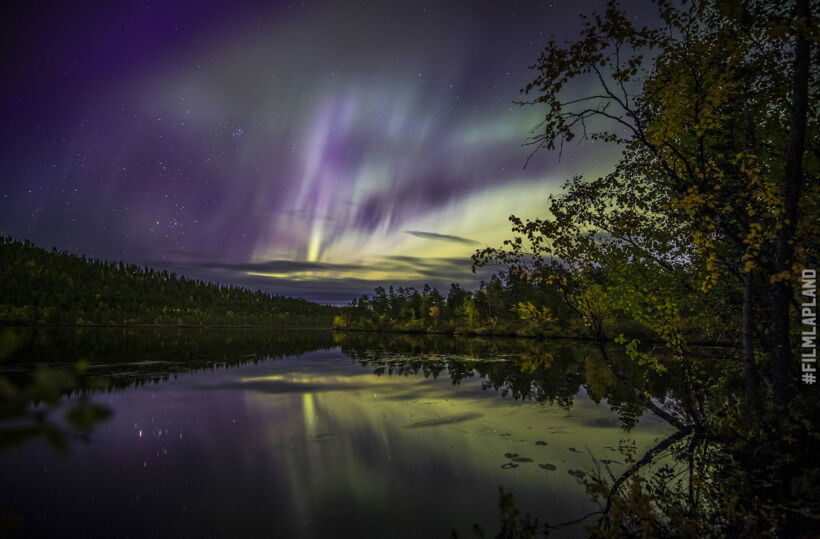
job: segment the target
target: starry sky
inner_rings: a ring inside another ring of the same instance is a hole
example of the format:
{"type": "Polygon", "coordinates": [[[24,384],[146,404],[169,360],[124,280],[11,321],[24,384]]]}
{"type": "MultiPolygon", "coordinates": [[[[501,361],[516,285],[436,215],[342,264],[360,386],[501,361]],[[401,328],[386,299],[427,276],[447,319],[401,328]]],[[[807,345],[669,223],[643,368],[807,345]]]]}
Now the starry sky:
{"type": "Polygon", "coordinates": [[[614,148],[572,142],[561,154],[540,152],[524,167],[532,148],[523,145],[545,111],[513,104],[534,74],[529,70],[550,37],[573,39],[581,26],[579,15],[603,7],[593,1],[364,1],[270,2],[189,0],[19,2],[2,8],[3,67],[0,180],[0,234],[88,256],[162,268],[193,277],[341,305],[381,284],[448,287],[455,280],[475,287],[468,256],[477,248],[499,244],[509,233],[508,215],[544,216],[548,197],[572,174],[597,175],[608,169],[618,156],[614,148]]]}

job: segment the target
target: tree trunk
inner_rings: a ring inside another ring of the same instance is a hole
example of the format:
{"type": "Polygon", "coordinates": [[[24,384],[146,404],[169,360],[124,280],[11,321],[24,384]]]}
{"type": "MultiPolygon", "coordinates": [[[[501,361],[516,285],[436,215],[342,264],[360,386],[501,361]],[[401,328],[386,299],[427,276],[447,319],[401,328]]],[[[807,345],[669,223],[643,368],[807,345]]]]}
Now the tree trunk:
{"type": "MultiPolygon", "coordinates": [[[[774,274],[778,275],[791,270],[793,251],[793,240],[798,214],[798,202],[802,181],[802,158],[805,146],[808,102],[808,86],[810,55],[809,41],[799,27],[796,36],[791,111],[782,191],[783,209],[779,222],[780,228],[775,239],[774,274]]],[[[774,399],[780,404],[787,404],[791,399],[793,392],[792,374],[793,370],[789,333],[792,290],[789,280],[780,278],[772,285],[771,302],[772,317],[771,330],[771,362],[774,399]]],[[[797,0],[795,18],[804,20],[808,28],[812,25],[808,0],[797,0]]]]}
{"type": "Polygon", "coordinates": [[[744,368],[744,374],[747,397],[750,409],[755,418],[759,417],[760,405],[760,387],[758,375],[755,364],[754,352],[753,329],[754,325],[752,303],[752,277],[751,272],[744,273],[744,290],[742,308],[742,352],[744,368]]]}

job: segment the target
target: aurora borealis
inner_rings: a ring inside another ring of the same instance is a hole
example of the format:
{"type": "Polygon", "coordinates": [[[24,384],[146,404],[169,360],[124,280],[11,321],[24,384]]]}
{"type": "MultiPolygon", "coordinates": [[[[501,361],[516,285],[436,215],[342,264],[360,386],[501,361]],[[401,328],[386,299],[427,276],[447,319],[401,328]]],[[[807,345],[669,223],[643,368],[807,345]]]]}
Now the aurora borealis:
{"type": "Polygon", "coordinates": [[[468,256],[478,247],[497,244],[508,235],[508,215],[543,215],[548,197],[568,175],[601,173],[614,159],[613,151],[587,143],[565,147],[560,162],[557,154],[541,152],[524,168],[531,148],[522,145],[543,111],[513,104],[532,75],[528,69],[551,36],[570,40],[580,27],[578,15],[598,7],[597,2],[198,2],[179,0],[164,2],[82,2],[80,6],[51,2],[4,7],[3,157],[0,178],[0,233],[88,256],[162,267],[192,277],[248,286],[325,302],[343,303],[382,284],[447,287],[450,282],[474,283],[468,256]]]}

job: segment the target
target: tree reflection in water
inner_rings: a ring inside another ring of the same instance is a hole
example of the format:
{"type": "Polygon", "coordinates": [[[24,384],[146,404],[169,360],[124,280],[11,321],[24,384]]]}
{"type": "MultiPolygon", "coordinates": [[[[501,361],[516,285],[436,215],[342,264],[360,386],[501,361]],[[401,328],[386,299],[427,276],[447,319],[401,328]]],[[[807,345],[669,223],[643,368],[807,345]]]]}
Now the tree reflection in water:
{"type": "MultiPolygon", "coordinates": [[[[815,460],[820,451],[820,437],[816,430],[818,407],[804,396],[790,409],[775,409],[750,424],[750,415],[742,413],[743,387],[725,389],[726,360],[732,356],[732,350],[716,348],[692,349],[689,354],[698,361],[679,362],[657,350],[651,352],[661,363],[642,363],[627,356],[619,348],[595,342],[522,340],[502,344],[502,339],[459,338],[439,339],[407,335],[380,336],[347,333],[336,337],[344,352],[360,364],[373,368],[376,373],[437,376],[446,371],[454,384],[469,376],[481,376],[484,388],[497,390],[502,396],[557,404],[569,410],[578,391],[585,391],[597,404],[605,400],[628,432],[647,411],[675,428],[673,433],[640,455],[633,444],[623,443],[617,448],[628,468],[615,473],[611,461],[591,454],[587,472],[574,474],[601,508],[577,520],[543,524],[529,515],[521,515],[510,492],[499,491],[500,525],[496,537],[532,537],[573,526],[581,526],[592,537],[753,536],[763,534],[794,537],[820,526],[820,516],[813,509],[820,472],[815,460]],[[503,356],[513,346],[517,354],[503,356]],[[493,356],[499,361],[478,361],[493,356]],[[707,388],[696,393],[692,387],[707,388]]],[[[485,537],[485,531],[476,528],[475,535],[485,537]]]]}
{"type": "MultiPolygon", "coordinates": [[[[820,478],[813,463],[818,451],[818,438],[810,420],[798,424],[787,415],[777,429],[739,423],[738,398],[731,392],[713,390],[693,395],[683,382],[694,375],[707,388],[721,387],[714,379],[726,366],[711,370],[709,365],[721,365],[724,349],[697,350],[699,372],[683,372],[682,362],[664,361],[665,369],[631,360],[616,346],[602,346],[592,341],[482,338],[360,333],[171,330],[4,331],[3,338],[0,438],[5,446],[40,436],[63,449],[71,439],[82,439],[112,411],[92,403],[92,393],[160,382],[184,373],[208,370],[337,347],[354,362],[378,375],[447,377],[454,386],[478,376],[483,389],[511,399],[558,405],[569,411],[580,394],[609,407],[627,432],[650,413],[669,423],[671,434],[643,453],[627,441],[612,449],[621,456],[606,459],[580,445],[569,450],[588,454],[588,467],[568,470],[599,504],[599,510],[573,521],[541,523],[516,509],[512,492],[500,491],[500,537],[533,536],[575,526],[597,537],[758,535],[768,530],[787,537],[785,531],[810,529],[817,516],[808,508],[812,499],[798,496],[820,478]],[[736,434],[744,429],[751,434],[744,439],[736,434]],[[756,514],[750,513],[749,506],[763,508],[756,514]],[[803,471],[802,483],[792,480],[803,471]]],[[[557,468],[550,462],[531,462],[529,456],[510,452],[501,467],[536,466],[549,474],[557,468]]],[[[816,412],[816,404],[803,409],[816,412]]]]}
{"type": "Polygon", "coordinates": [[[184,329],[180,330],[103,328],[93,329],[64,328],[56,329],[6,328],[0,330],[0,449],[43,437],[55,450],[68,451],[70,441],[86,441],[95,425],[109,418],[113,412],[110,408],[91,402],[91,393],[126,388],[161,382],[182,374],[233,366],[334,347],[330,331],[297,331],[184,329]]]}

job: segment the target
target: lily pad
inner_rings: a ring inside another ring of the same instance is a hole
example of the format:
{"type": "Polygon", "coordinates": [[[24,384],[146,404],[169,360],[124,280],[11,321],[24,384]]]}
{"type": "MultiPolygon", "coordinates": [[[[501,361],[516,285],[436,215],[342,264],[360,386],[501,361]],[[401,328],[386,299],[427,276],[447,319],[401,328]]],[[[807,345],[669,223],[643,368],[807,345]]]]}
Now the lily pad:
{"type": "Polygon", "coordinates": [[[533,459],[525,457],[518,457],[511,459],[515,462],[522,463],[526,463],[531,462],[534,460],[533,459]]]}
{"type": "Polygon", "coordinates": [[[500,467],[503,469],[511,469],[519,467],[519,465],[512,462],[509,462],[504,464],[500,467]]]}
{"type": "Polygon", "coordinates": [[[505,453],[505,455],[504,456],[509,459],[513,459],[519,456],[519,454],[515,453],[505,453]]]}
{"type": "Polygon", "coordinates": [[[553,471],[557,469],[555,465],[547,463],[537,465],[544,470],[553,471]]]}
{"type": "Polygon", "coordinates": [[[542,446],[546,446],[547,444],[547,442],[539,440],[534,443],[537,445],[542,446]]]}
{"type": "Polygon", "coordinates": [[[583,479],[586,475],[586,473],[580,470],[568,470],[569,474],[580,479],[583,479]]]}

